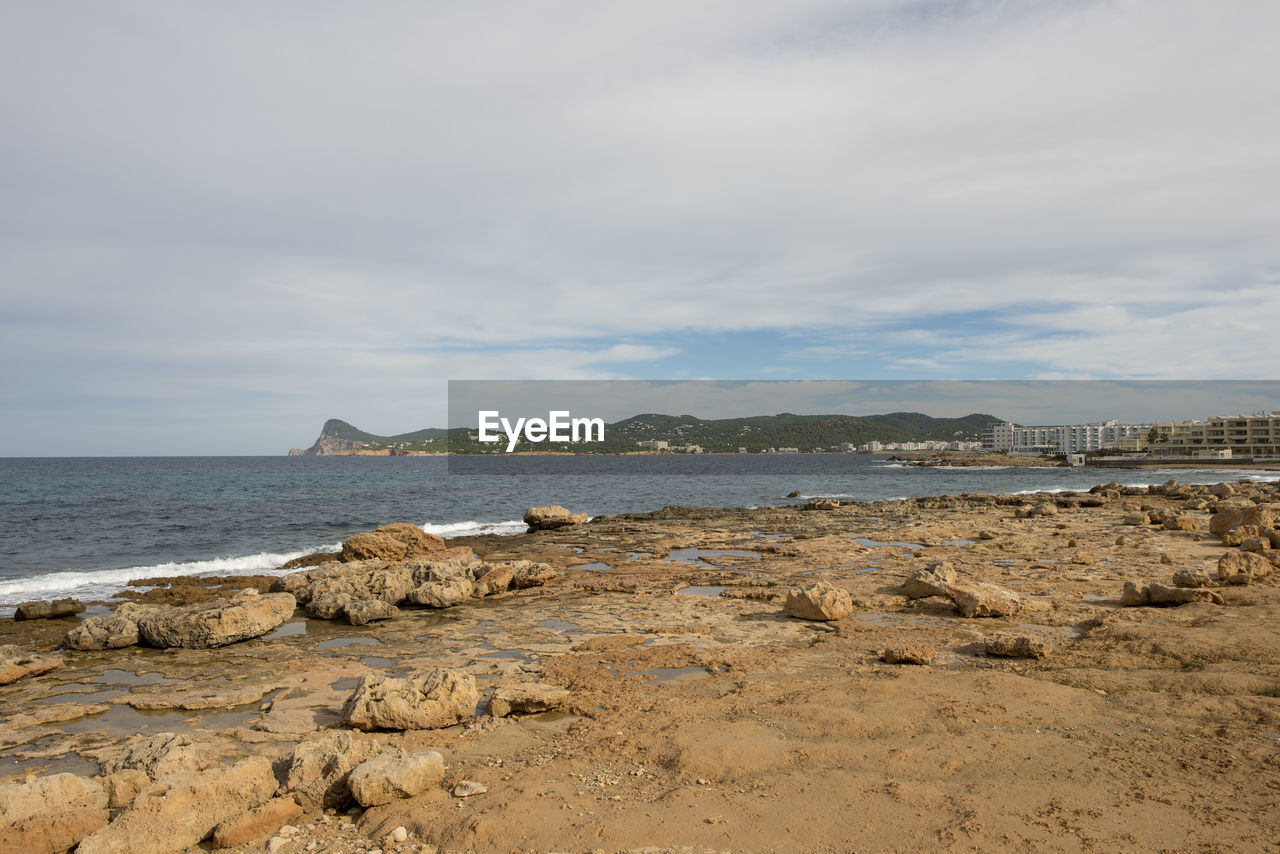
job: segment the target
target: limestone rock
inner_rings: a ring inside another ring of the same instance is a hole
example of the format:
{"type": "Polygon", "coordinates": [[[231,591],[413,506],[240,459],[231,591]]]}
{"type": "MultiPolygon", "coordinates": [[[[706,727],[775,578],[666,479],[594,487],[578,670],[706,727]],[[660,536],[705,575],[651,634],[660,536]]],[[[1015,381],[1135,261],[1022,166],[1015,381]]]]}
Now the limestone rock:
{"type": "Polygon", "coordinates": [[[850,593],[827,582],[820,581],[803,588],[792,588],[788,593],[784,608],[785,612],[792,616],[808,620],[832,621],[846,618],[852,613],[853,607],[850,593]]]}
{"type": "Polygon", "coordinates": [[[1239,500],[1221,502],[1210,521],[1210,533],[1220,536],[1233,529],[1243,526],[1253,526],[1269,528],[1275,528],[1280,517],[1280,512],[1274,506],[1239,500]]]}
{"type": "Polygon", "coordinates": [[[107,796],[107,807],[114,810],[127,806],[141,791],[151,784],[152,780],[143,770],[127,768],[105,775],[102,779],[102,784],[107,796]]]}
{"type": "Polygon", "coordinates": [[[362,730],[385,729],[403,730],[447,727],[473,717],[479,697],[474,678],[466,672],[436,668],[424,674],[402,678],[368,675],[363,676],[342,710],[342,716],[348,725],[362,730]]]}
{"type": "Polygon", "coordinates": [[[64,645],[72,649],[90,651],[124,648],[139,643],[140,639],[138,620],[143,616],[159,609],[154,606],[126,602],[122,604],[109,616],[88,618],[67,633],[63,641],[64,645]]]}
{"type": "Polygon", "coordinates": [[[376,559],[395,561],[426,555],[444,550],[445,544],[443,538],[428,533],[418,526],[406,523],[393,523],[375,528],[372,532],[357,534],[347,539],[342,546],[342,560],[349,561],[376,559]]]}
{"type": "Polygon", "coordinates": [[[25,652],[15,645],[0,645],[0,685],[6,685],[28,676],[37,676],[62,667],[63,663],[61,656],[25,652]]]}
{"type": "Polygon", "coordinates": [[[1168,530],[1179,531],[1196,531],[1200,530],[1199,522],[1194,514],[1185,512],[1166,515],[1163,521],[1163,527],[1168,530]]]}
{"type": "Polygon", "coordinates": [[[902,594],[913,600],[933,596],[946,596],[945,585],[952,584],[956,581],[956,572],[949,562],[942,561],[931,564],[927,567],[913,572],[901,589],[902,594]]]}
{"type": "Polygon", "coordinates": [[[1269,538],[1259,536],[1255,536],[1247,539],[1240,543],[1239,549],[1244,552],[1264,552],[1271,550],[1271,543],[1269,538]]]}
{"type": "Polygon", "coordinates": [[[888,647],[882,651],[881,658],[888,663],[895,664],[927,665],[931,663],[936,653],[934,646],[926,642],[888,647]]]}
{"type": "Polygon", "coordinates": [[[1220,558],[1217,565],[1219,578],[1226,583],[1236,585],[1248,584],[1259,578],[1265,577],[1270,574],[1272,567],[1269,561],[1258,553],[1233,551],[1225,554],[1220,558]]]}
{"type": "Polygon", "coordinates": [[[508,565],[497,564],[492,566],[482,575],[475,580],[472,592],[473,597],[480,598],[502,592],[509,588],[514,577],[514,569],[508,565]]]}
{"type": "Polygon", "coordinates": [[[319,566],[341,560],[341,552],[319,552],[292,559],[281,566],[281,570],[293,570],[319,566]]]}
{"type": "Polygon", "coordinates": [[[213,648],[259,636],[274,630],[293,615],[296,605],[295,597],[285,592],[154,610],[138,619],[139,633],[149,645],[164,648],[213,648]]]}
{"type": "Polygon", "coordinates": [[[352,769],[379,753],[382,747],[378,740],[343,731],[330,733],[315,741],[303,742],[296,747],[286,777],[285,790],[297,796],[301,804],[308,810],[343,807],[350,799],[348,777],[352,769]]]}
{"type": "Polygon", "coordinates": [[[513,577],[510,586],[515,589],[525,589],[544,585],[558,576],[558,572],[552,567],[546,564],[529,561],[514,561],[509,564],[513,570],[513,577]]]}
{"type": "Polygon", "coordinates": [[[1021,601],[1016,594],[992,584],[977,582],[966,582],[943,585],[944,591],[965,617],[996,617],[1013,615],[1021,609],[1021,601]]]}
{"type": "Polygon", "coordinates": [[[544,530],[552,530],[585,523],[588,519],[588,514],[584,513],[573,514],[565,507],[558,505],[531,507],[524,515],[523,520],[528,527],[529,532],[544,530]]]}
{"type": "Polygon", "coordinates": [[[305,612],[316,619],[335,620],[343,617],[352,625],[364,625],[374,621],[394,618],[400,613],[397,607],[380,599],[370,598],[356,598],[346,593],[324,593],[313,598],[305,605],[305,612]]]}
{"type": "Polygon", "coordinates": [[[1146,513],[1129,513],[1124,516],[1122,521],[1124,525],[1139,526],[1144,526],[1149,523],[1149,519],[1146,513]]]}
{"type": "Polygon", "coordinates": [[[1188,588],[1172,587],[1157,583],[1145,583],[1126,581],[1123,590],[1121,604],[1128,607],[1149,605],[1160,606],[1173,606],[1195,602],[1207,602],[1215,604],[1223,604],[1223,599],[1217,592],[1204,588],[1188,588]]]}
{"type": "Polygon", "coordinates": [[[485,785],[477,781],[467,780],[463,780],[453,787],[452,793],[455,797],[464,798],[479,794],[485,793],[488,791],[485,785]]]}
{"type": "Polygon", "coordinates": [[[1175,587],[1188,588],[1208,587],[1212,586],[1213,582],[1210,576],[1205,572],[1201,570],[1189,569],[1180,569],[1174,573],[1172,581],[1175,587]]]}
{"type": "Polygon", "coordinates": [[[217,826],[213,833],[211,841],[213,849],[227,848],[246,844],[265,839],[275,833],[281,826],[286,824],[301,814],[302,810],[300,806],[293,798],[275,797],[256,807],[217,826]]]}
{"type": "Polygon", "coordinates": [[[363,762],[350,773],[349,786],[352,794],[363,807],[375,806],[414,796],[443,780],[445,772],[444,760],[440,753],[433,751],[424,751],[411,754],[401,750],[394,753],[384,753],[363,762]]]}
{"type": "Polygon", "coordinates": [[[1022,658],[1041,658],[1047,655],[1052,649],[1051,645],[1046,639],[1025,635],[1020,635],[1008,633],[998,633],[984,637],[984,648],[986,653],[992,656],[1022,658]]]}
{"type": "Polygon", "coordinates": [[[564,688],[546,683],[522,683],[500,686],[494,691],[489,704],[489,714],[495,717],[503,717],[516,713],[534,713],[557,709],[564,705],[570,696],[568,691],[564,688]]]}
{"type": "Polygon", "coordinates": [[[229,766],[219,766],[200,773],[172,779],[167,785],[156,784],[141,792],[125,810],[110,824],[85,838],[77,849],[77,854],[171,854],[197,844],[221,824],[264,802],[274,794],[277,785],[270,761],[264,757],[253,757],[229,766]]]}
{"type": "Polygon", "coordinates": [[[169,732],[161,732],[148,737],[140,737],[126,745],[121,752],[101,762],[101,769],[104,774],[113,775],[126,770],[142,771],[150,780],[158,781],[177,775],[188,775],[207,769],[216,763],[187,736],[169,732]]]}
{"type": "Polygon", "coordinates": [[[0,854],[60,854],[72,848],[84,837],[106,825],[109,817],[107,795],[99,781],[67,773],[36,777],[20,783],[0,784],[0,854]]]}
{"type": "Polygon", "coordinates": [[[443,608],[453,606],[469,599],[474,589],[474,585],[471,580],[464,578],[453,578],[446,581],[429,581],[422,584],[410,592],[408,598],[410,602],[421,605],[434,608],[443,608]]]}
{"type": "Polygon", "coordinates": [[[85,605],[78,600],[71,598],[65,598],[50,602],[44,601],[38,601],[24,602],[17,606],[14,616],[15,620],[55,619],[73,615],[85,611],[85,605]]]}

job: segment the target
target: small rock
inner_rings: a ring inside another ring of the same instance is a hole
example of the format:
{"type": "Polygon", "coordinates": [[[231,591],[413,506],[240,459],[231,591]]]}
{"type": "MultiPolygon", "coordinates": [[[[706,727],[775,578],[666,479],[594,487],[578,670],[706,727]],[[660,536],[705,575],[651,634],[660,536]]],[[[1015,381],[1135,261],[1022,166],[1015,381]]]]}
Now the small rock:
{"type": "Polygon", "coordinates": [[[1006,633],[999,633],[984,637],[984,650],[989,655],[1002,657],[1025,658],[1042,658],[1051,651],[1051,644],[1044,639],[1026,635],[1018,635],[1006,633]]]}
{"type": "Polygon", "coordinates": [[[407,829],[403,826],[398,826],[390,832],[389,836],[392,842],[397,843],[402,843],[406,841],[409,834],[407,829]]]}
{"type": "Polygon", "coordinates": [[[453,796],[460,798],[464,798],[487,792],[487,787],[481,783],[476,781],[464,780],[455,785],[452,791],[453,796]]]}
{"type": "Polygon", "coordinates": [[[384,753],[365,761],[351,771],[348,782],[351,793],[362,806],[367,807],[389,803],[395,800],[409,798],[440,782],[445,775],[445,763],[440,753],[433,751],[424,751],[411,754],[402,750],[392,753],[384,753]]]}
{"type": "Polygon", "coordinates": [[[569,698],[569,692],[561,687],[545,683],[521,683],[499,686],[494,692],[489,703],[489,714],[495,717],[503,717],[516,713],[536,713],[560,708],[569,698]]]}
{"type": "Polygon", "coordinates": [[[78,600],[71,598],[65,598],[50,602],[44,601],[34,601],[21,603],[17,606],[14,616],[14,621],[45,619],[55,619],[73,615],[85,611],[85,605],[78,600]]]}
{"type": "Polygon", "coordinates": [[[881,658],[889,664],[903,664],[926,665],[931,663],[935,655],[935,648],[931,644],[923,643],[902,645],[886,648],[881,654],[881,658]]]}
{"type": "Polygon", "coordinates": [[[830,621],[843,619],[852,613],[852,598],[849,592],[836,587],[828,582],[821,581],[803,588],[792,588],[788,593],[784,608],[785,612],[792,616],[807,620],[830,621]]]}

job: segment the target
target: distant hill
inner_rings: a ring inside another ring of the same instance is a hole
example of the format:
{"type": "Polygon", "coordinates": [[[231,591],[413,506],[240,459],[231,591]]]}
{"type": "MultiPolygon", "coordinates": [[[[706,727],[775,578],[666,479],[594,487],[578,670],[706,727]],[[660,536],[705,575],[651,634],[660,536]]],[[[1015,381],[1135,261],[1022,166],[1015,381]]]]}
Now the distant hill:
{"type": "MultiPolygon", "coordinates": [[[[697,445],[706,453],[733,452],[742,446],[755,453],[771,448],[795,448],[807,452],[817,449],[834,450],[841,444],[861,445],[871,441],[894,443],[928,440],[953,441],[978,439],[984,427],[1002,420],[994,415],[974,413],[960,418],[934,418],[914,411],[863,416],[782,414],[729,419],[702,419],[689,415],[640,414],[606,426],[606,442],[562,448],[580,453],[625,453],[639,450],[638,441],[665,441],[674,446],[697,445]]],[[[503,453],[505,445],[480,444],[466,428],[431,428],[390,436],[367,433],[338,418],[326,421],[316,442],[306,450],[292,449],[290,455],[328,455],[422,453],[503,453]]],[[[561,447],[521,442],[516,450],[561,451],[561,447]]]]}

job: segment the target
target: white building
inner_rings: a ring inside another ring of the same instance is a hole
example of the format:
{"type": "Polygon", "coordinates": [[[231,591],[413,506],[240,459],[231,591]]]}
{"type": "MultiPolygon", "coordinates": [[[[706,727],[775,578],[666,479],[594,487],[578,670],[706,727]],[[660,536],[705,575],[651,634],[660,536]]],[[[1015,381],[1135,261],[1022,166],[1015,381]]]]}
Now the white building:
{"type": "Polygon", "coordinates": [[[1152,424],[1122,424],[1114,420],[1091,424],[1038,426],[1020,426],[1007,421],[991,425],[984,431],[982,445],[984,450],[1017,454],[1044,453],[1083,453],[1117,446],[1126,437],[1145,435],[1151,428],[1152,424]]]}

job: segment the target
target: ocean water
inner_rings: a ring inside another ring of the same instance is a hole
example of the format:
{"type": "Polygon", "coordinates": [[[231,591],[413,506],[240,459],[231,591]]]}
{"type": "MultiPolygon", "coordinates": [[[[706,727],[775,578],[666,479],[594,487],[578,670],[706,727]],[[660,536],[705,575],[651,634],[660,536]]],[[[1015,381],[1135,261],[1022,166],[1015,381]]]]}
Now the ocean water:
{"type": "Polygon", "coordinates": [[[293,556],[337,548],[344,537],[389,522],[412,522],[444,537],[478,533],[514,534],[525,530],[519,520],[530,505],[557,504],[594,515],[655,510],[667,505],[740,506],[783,505],[819,495],[861,501],[940,494],[1086,490],[1099,482],[1160,483],[1172,478],[1197,484],[1250,477],[1276,481],[1277,473],[1234,470],[1155,470],[1023,468],[920,468],[891,463],[881,455],[714,455],[455,458],[451,464],[439,457],[243,457],[0,459],[0,604],[71,595],[86,599],[104,598],[125,587],[131,579],[167,575],[271,573],[293,556]],[[786,498],[795,489],[805,497],[786,498]]]}

